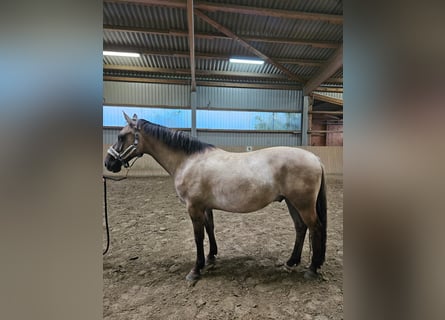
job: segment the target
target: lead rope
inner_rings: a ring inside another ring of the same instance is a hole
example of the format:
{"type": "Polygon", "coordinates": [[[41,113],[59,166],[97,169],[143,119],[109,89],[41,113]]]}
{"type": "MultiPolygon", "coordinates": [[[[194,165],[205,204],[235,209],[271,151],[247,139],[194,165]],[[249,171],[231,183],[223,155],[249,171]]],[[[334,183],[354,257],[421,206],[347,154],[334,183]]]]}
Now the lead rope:
{"type": "Polygon", "coordinates": [[[108,219],[107,200],[107,193],[106,180],[108,179],[116,181],[120,181],[126,179],[131,168],[139,157],[138,157],[133,160],[133,161],[129,167],[127,168],[127,172],[125,176],[123,177],[117,177],[117,178],[109,176],[103,176],[104,192],[104,212],[105,224],[107,240],[106,248],[103,252],[103,256],[104,255],[108,252],[110,244],[110,235],[108,219]]]}
{"type": "Polygon", "coordinates": [[[110,235],[108,219],[107,200],[107,193],[106,180],[108,179],[116,181],[120,181],[125,179],[128,177],[117,177],[107,176],[103,176],[104,192],[104,209],[105,223],[107,239],[106,249],[102,252],[104,256],[107,252],[109,248],[110,244],[110,235]]]}
{"type": "Polygon", "coordinates": [[[109,248],[110,240],[109,227],[108,222],[107,203],[107,198],[106,179],[107,179],[104,175],[103,177],[104,191],[104,205],[105,221],[106,229],[107,243],[105,251],[103,251],[103,255],[105,255],[107,252],[109,248]]]}

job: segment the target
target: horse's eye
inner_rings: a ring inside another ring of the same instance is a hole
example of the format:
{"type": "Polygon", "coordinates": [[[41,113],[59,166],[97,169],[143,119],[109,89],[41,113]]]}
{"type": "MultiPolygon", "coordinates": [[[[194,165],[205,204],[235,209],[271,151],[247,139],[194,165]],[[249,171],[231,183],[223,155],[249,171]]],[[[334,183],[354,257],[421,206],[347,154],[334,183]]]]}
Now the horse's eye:
{"type": "Polygon", "coordinates": [[[124,138],[122,135],[118,135],[118,141],[121,142],[125,139],[124,138]]]}

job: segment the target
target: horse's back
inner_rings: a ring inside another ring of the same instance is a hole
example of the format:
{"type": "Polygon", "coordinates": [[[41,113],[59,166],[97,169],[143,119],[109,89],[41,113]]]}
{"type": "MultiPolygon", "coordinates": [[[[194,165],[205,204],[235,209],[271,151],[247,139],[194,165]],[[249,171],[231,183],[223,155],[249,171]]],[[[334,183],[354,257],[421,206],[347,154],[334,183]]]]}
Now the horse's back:
{"type": "Polygon", "coordinates": [[[276,176],[283,175],[304,176],[319,173],[321,169],[319,158],[312,153],[303,149],[288,147],[271,147],[249,152],[237,153],[227,152],[219,149],[210,152],[200,160],[195,162],[195,170],[203,175],[211,177],[215,180],[226,180],[231,181],[246,178],[256,181],[261,184],[261,182],[275,182],[276,176]]]}
{"type": "Polygon", "coordinates": [[[305,167],[315,167],[319,166],[319,158],[314,154],[306,150],[300,148],[290,147],[270,147],[250,152],[252,153],[245,153],[243,154],[255,156],[264,157],[271,159],[279,163],[287,162],[296,166],[305,167]]]}

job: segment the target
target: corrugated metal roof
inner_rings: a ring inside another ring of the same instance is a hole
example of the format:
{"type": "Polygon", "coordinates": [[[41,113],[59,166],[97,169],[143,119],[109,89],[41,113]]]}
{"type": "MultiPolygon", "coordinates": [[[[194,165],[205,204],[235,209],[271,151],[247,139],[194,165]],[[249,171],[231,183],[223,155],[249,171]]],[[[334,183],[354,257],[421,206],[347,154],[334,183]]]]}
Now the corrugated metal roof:
{"type": "Polygon", "coordinates": [[[344,13],[343,12],[342,0],[313,0],[309,1],[305,0],[277,1],[265,0],[209,0],[208,2],[214,3],[227,4],[239,5],[255,7],[261,7],[275,9],[287,10],[300,11],[321,13],[332,14],[336,14],[340,15],[344,13]]]}
{"type": "Polygon", "coordinates": [[[175,8],[149,6],[127,3],[104,2],[103,7],[104,12],[103,19],[103,23],[105,24],[121,26],[130,26],[150,28],[158,28],[183,29],[187,30],[187,17],[185,11],[181,9],[175,8]]]}
{"type": "Polygon", "coordinates": [[[292,45],[254,42],[252,44],[259,50],[263,52],[271,57],[290,58],[306,59],[321,60],[327,60],[331,55],[334,51],[334,49],[324,48],[314,48],[307,46],[298,46],[292,45]]]}
{"type": "Polygon", "coordinates": [[[104,30],[104,43],[108,46],[122,46],[140,48],[156,50],[162,49],[163,51],[168,50],[185,51],[189,51],[188,39],[184,37],[175,37],[160,35],[152,34],[148,34],[110,31],[104,30]]]}
{"type": "MultiPolygon", "coordinates": [[[[168,1],[164,6],[142,5],[130,1],[104,2],[103,7],[104,12],[103,23],[109,27],[117,27],[140,28],[136,30],[104,30],[104,48],[116,48],[146,53],[139,58],[104,57],[103,61],[104,65],[113,65],[165,69],[164,72],[147,72],[131,70],[116,70],[104,69],[104,74],[117,76],[127,74],[136,77],[148,77],[166,79],[169,72],[173,79],[189,79],[191,75],[177,74],[176,69],[190,69],[188,27],[186,9],[170,7],[168,1]],[[183,33],[161,34],[166,30],[179,31],[183,33]]],[[[342,25],[329,22],[223,12],[219,11],[213,12],[201,11],[206,15],[247,41],[253,47],[274,60],[285,59],[319,61],[321,65],[333,55],[336,49],[331,47],[314,47],[307,45],[271,42],[264,38],[315,41],[325,41],[339,44],[343,41],[342,25]],[[263,38],[254,40],[249,38],[263,38]]],[[[195,34],[214,34],[219,36],[212,38],[199,36],[195,37],[196,71],[197,80],[206,80],[260,83],[297,83],[288,79],[284,72],[272,64],[266,63],[262,66],[236,65],[228,62],[227,58],[233,55],[250,57],[255,56],[250,50],[222,33],[195,15],[195,34]],[[258,74],[257,78],[244,73],[258,74]],[[233,73],[231,76],[220,72],[233,73]],[[283,80],[276,76],[283,75],[283,80]]],[[[332,0],[298,1],[246,0],[212,0],[205,3],[244,6],[256,8],[264,8],[336,15],[343,15],[342,1],[332,0]]],[[[283,66],[298,77],[309,80],[321,67],[282,63],[283,66]]],[[[325,81],[324,85],[339,85],[338,80],[344,76],[341,68],[330,77],[337,81],[325,81]]]]}
{"type": "Polygon", "coordinates": [[[299,75],[305,78],[308,78],[316,72],[320,68],[316,67],[307,66],[291,65],[285,65],[287,68],[288,69],[294,73],[299,75]]]}
{"type": "Polygon", "coordinates": [[[195,52],[212,53],[217,53],[225,55],[229,55],[234,54],[232,55],[252,56],[252,53],[232,40],[222,39],[216,38],[211,40],[205,39],[195,39],[195,52]]]}
{"type": "MultiPolygon", "coordinates": [[[[288,19],[283,19],[275,17],[255,16],[251,15],[217,12],[208,12],[207,15],[211,18],[240,36],[268,36],[281,38],[284,37],[289,38],[302,39],[338,41],[342,41],[342,25],[331,24],[320,21],[294,20],[288,19]]],[[[214,28],[198,17],[195,21],[196,30],[200,30],[208,32],[219,32],[214,28]]]]}

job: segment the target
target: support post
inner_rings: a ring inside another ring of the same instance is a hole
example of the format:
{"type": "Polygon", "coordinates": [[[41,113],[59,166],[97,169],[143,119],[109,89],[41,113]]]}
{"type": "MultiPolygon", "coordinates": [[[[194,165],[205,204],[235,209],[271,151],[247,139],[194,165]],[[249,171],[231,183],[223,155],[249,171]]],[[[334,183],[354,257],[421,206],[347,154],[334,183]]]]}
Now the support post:
{"type": "Polygon", "coordinates": [[[196,91],[191,91],[191,136],[193,137],[197,137],[196,123],[196,119],[197,101],[197,95],[196,91]]]}
{"type": "Polygon", "coordinates": [[[308,136],[307,145],[311,146],[312,144],[311,139],[312,141],[312,135],[311,135],[313,119],[312,111],[313,109],[313,104],[314,100],[313,97],[309,97],[308,114],[308,136]]]}
{"type": "Polygon", "coordinates": [[[303,107],[301,119],[302,122],[301,127],[301,131],[302,135],[301,144],[303,146],[307,146],[308,144],[308,118],[309,112],[308,114],[309,104],[309,96],[304,96],[303,99],[303,107]]]}

